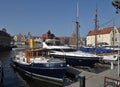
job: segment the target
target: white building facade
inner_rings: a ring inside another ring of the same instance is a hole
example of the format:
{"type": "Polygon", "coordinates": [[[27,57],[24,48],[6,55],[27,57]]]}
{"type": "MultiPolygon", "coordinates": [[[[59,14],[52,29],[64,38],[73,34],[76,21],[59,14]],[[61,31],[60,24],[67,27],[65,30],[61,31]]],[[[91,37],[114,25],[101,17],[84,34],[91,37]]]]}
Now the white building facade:
{"type": "Polygon", "coordinates": [[[86,45],[96,46],[95,45],[95,35],[96,37],[96,42],[97,44],[103,42],[107,43],[111,46],[118,46],[119,41],[120,37],[119,39],[120,32],[120,28],[117,28],[116,26],[112,26],[114,27],[103,28],[96,30],[89,31],[89,32],[86,38],[86,45]]]}

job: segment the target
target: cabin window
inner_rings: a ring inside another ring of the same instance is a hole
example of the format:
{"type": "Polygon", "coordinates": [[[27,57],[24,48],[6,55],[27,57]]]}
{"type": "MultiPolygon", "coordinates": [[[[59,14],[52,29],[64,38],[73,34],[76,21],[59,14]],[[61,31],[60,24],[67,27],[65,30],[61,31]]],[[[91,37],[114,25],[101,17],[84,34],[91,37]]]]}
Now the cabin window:
{"type": "Polygon", "coordinates": [[[62,51],[59,49],[52,49],[56,51],[62,51]]]}
{"type": "Polygon", "coordinates": [[[23,58],[23,62],[25,62],[25,58],[23,58]]]}
{"type": "Polygon", "coordinates": [[[17,57],[17,60],[19,60],[21,59],[17,57]]]}
{"type": "Polygon", "coordinates": [[[31,56],[31,52],[28,52],[28,56],[31,56]]]}
{"type": "Polygon", "coordinates": [[[113,29],[113,33],[114,35],[114,31],[113,29]]]}
{"type": "Polygon", "coordinates": [[[36,57],[36,52],[33,51],[33,57],[36,57]]]}
{"type": "Polygon", "coordinates": [[[42,56],[42,54],[39,50],[38,55],[38,56],[42,56]]]}
{"type": "Polygon", "coordinates": [[[44,52],[43,55],[46,56],[47,56],[47,52],[44,52]]]}
{"type": "Polygon", "coordinates": [[[112,36],[112,41],[114,41],[114,38],[112,36]]]}

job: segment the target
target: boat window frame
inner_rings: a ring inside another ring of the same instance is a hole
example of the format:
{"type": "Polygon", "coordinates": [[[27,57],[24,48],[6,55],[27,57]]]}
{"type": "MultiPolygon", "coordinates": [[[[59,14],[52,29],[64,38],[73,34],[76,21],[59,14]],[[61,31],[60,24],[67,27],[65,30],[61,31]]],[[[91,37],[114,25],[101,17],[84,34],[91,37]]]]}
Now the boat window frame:
{"type": "Polygon", "coordinates": [[[25,57],[28,58],[35,58],[48,56],[49,52],[48,54],[48,50],[43,49],[41,50],[29,50],[25,51],[25,57]]]}

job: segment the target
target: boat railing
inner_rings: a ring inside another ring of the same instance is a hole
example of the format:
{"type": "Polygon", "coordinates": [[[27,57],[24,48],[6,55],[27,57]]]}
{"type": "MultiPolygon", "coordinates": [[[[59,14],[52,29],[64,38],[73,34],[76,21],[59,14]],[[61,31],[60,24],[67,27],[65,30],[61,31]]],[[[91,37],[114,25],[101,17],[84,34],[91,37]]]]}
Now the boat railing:
{"type": "Polygon", "coordinates": [[[64,59],[65,61],[66,54],[64,50],[63,49],[59,49],[64,53],[64,59]]]}
{"type": "Polygon", "coordinates": [[[112,87],[110,86],[115,87],[120,87],[120,80],[113,78],[108,77],[104,77],[104,87],[112,87]]]}

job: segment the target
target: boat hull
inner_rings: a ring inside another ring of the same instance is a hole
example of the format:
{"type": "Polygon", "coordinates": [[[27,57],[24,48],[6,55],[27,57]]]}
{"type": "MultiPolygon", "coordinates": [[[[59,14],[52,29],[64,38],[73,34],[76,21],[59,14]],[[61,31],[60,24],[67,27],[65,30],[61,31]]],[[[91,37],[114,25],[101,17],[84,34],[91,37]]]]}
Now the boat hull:
{"type": "Polygon", "coordinates": [[[21,64],[15,61],[12,61],[12,66],[13,66],[27,75],[31,76],[31,77],[35,76],[33,77],[39,77],[51,79],[62,80],[66,72],[66,64],[60,63],[62,64],[58,63],[60,64],[51,63],[53,64],[47,63],[43,64],[45,63],[39,64],[32,64],[28,65],[24,64],[21,64]]]}
{"type": "Polygon", "coordinates": [[[66,64],[70,65],[71,66],[81,66],[94,67],[96,62],[97,63],[98,63],[100,59],[101,58],[95,57],[83,57],[71,56],[57,55],[56,54],[54,55],[55,54],[50,55],[56,58],[64,58],[66,60],[66,64]]]}

